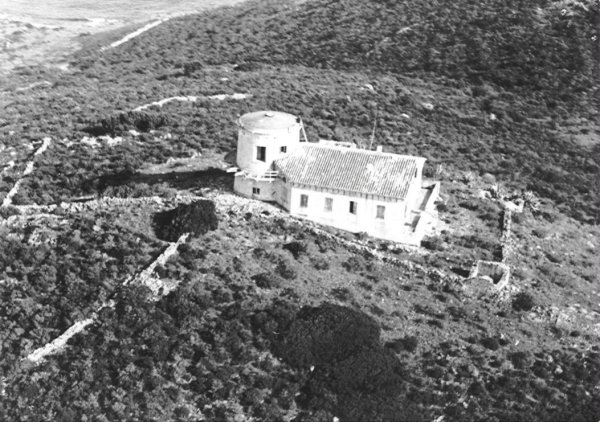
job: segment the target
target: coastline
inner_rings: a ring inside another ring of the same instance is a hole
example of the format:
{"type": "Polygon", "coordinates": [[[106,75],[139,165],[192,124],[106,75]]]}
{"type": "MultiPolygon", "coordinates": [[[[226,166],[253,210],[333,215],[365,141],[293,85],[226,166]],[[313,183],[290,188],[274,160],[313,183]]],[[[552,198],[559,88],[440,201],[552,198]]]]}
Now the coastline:
{"type": "MultiPolygon", "coordinates": [[[[128,34],[136,31],[145,32],[145,26],[149,30],[171,19],[203,12],[221,7],[233,6],[245,0],[221,0],[195,3],[178,11],[166,9],[135,16],[128,15],[124,12],[122,17],[50,17],[46,19],[34,18],[21,14],[17,15],[5,14],[0,7],[0,76],[7,77],[20,69],[24,69],[41,66],[67,72],[69,59],[74,53],[90,44],[97,44],[97,39],[102,39],[107,45],[102,46],[102,49],[112,48],[111,44],[128,34]]],[[[133,33],[124,43],[138,35],[133,33]]]]}

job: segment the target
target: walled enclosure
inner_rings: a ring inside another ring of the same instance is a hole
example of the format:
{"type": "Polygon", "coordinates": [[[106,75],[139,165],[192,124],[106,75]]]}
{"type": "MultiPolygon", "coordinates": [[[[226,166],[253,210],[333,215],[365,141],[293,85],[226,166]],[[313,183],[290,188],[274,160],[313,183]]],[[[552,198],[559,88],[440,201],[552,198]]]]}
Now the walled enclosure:
{"type": "Polygon", "coordinates": [[[508,285],[510,277],[510,267],[505,263],[490,261],[485,261],[479,260],[473,267],[468,278],[476,278],[489,277],[491,280],[496,290],[500,290],[508,285]]]}

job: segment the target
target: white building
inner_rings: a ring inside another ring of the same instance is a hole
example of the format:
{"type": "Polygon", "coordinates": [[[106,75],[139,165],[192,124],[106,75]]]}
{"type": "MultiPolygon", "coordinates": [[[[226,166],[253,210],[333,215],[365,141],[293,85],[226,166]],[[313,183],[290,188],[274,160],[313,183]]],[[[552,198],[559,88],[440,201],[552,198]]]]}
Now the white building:
{"type": "Polygon", "coordinates": [[[269,111],[261,111],[243,115],[238,122],[239,128],[237,162],[240,171],[235,176],[234,191],[244,196],[277,203],[293,215],[303,217],[319,223],[354,232],[364,232],[375,237],[397,242],[416,244],[420,243],[425,220],[439,190],[439,184],[422,185],[422,171],[425,158],[388,153],[359,149],[354,144],[329,141],[314,143],[307,142],[301,120],[291,114],[269,111]]]}

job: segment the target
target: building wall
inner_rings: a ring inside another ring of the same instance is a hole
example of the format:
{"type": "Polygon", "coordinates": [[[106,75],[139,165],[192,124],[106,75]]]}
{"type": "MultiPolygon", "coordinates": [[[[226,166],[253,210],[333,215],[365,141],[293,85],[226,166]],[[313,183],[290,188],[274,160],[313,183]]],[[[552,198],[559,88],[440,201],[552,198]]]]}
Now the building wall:
{"type": "MultiPolygon", "coordinates": [[[[375,237],[391,240],[399,240],[402,226],[405,222],[405,203],[401,201],[391,201],[370,196],[362,196],[346,193],[315,190],[309,187],[293,186],[287,186],[287,195],[280,191],[279,198],[287,197],[287,206],[279,203],[293,215],[304,217],[317,222],[353,232],[365,232],[375,237]],[[384,219],[376,219],[377,205],[385,206],[384,219]],[[349,201],[355,201],[357,205],[356,215],[349,213],[349,201]],[[328,197],[333,199],[331,211],[325,211],[325,200],[328,197]],[[301,207],[301,194],[308,195],[308,202],[307,207],[301,207]]],[[[283,184],[280,188],[286,188],[283,184]]]]}
{"type": "Polygon", "coordinates": [[[258,200],[274,202],[278,202],[278,185],[276,179],[272,180],[266,180],[257,178],[249,177],[243,174],[239,174],[235,176],[234,183],[234,191],[239,194],[246,197],[258,200]],[[254,193],[254,189],[258,189],[259,193],[254,193]]]}
{"type": "Polygon", "coordinates": [[[277,159],[282,158],[285,154],[289,153],[300,144],[300,125],[296,124],[286,129],[280,130],[265,131],[264,133],[251,132],[243,128],[239,129],[238,135],[237,154],[236,161],[239,168],[246,171],[252,175],[260,175],[271,169],[272,162],[277,159]],[[266,161],[257,160],[257,147],[266,147],[266,161]],[[280,147],[286,147],[287,151],[283,154],[280,147]]]}

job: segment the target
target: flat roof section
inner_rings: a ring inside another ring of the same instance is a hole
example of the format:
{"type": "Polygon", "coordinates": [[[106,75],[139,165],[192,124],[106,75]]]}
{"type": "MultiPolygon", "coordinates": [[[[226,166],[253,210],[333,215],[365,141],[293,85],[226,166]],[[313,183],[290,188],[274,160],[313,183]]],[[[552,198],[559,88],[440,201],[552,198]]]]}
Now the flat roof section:
{"type": "Polygon", "coordinates": [[[274,111],[259,111],[245,114],[239,118],[238,122],[239,126],[251,132],[258,132],[284,130],[299,124],[298,118],[292,114],[274,111]]]}

